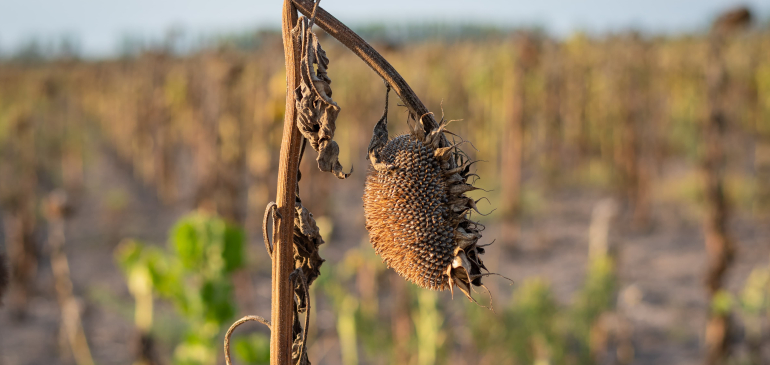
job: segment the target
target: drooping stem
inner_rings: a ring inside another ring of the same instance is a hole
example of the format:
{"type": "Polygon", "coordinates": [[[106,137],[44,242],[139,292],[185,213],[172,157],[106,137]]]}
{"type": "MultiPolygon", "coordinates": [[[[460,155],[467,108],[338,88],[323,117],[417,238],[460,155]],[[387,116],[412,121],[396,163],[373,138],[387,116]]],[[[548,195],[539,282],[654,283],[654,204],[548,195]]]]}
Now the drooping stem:
{"type": "Polygon", "coordinates": [[[295,6],[288,0],[284,0],[282,23],[282,33],[285,57],[286,79],[287,84],[284,126],[279,161],[279,171],[277,187],[277,206],[281,217],[277,226],[273,252],[272,278],[271,339],[270,345],[271,365],[289,365],[292,359],[293,289],[290,274],[294,270],[293,249],[294,210],[299,158],[302,136],[296,124],[296,116],[294,92],[300,81],[299,64],[300,54],[292,36],[291,31],[298,18],[295,6]]]}
{"type": "MultiPolygon", "coordinates": [[[[438,124],[435,119],[422,102],[403,78],[387,60],[357,34],[318,5],[315,18],[315,23],[330,35],[339,41],[357,55],[392,87],[412,114],[417,118],[423,117],[423,122],[427,131],[437,128],[438,124]]],[[[313,12],[314,4],[313,0],[292,0],[297,9],[305,16],[310,17],[313,12]]]]}

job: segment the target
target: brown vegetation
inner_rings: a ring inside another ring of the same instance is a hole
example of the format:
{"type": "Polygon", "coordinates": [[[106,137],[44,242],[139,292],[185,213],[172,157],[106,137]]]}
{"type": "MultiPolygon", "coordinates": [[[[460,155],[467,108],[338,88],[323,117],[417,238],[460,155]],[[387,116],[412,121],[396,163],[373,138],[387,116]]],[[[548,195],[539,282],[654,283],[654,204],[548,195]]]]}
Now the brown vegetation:
{"type": "MultiPolygon", "coordinates": [[[[709,260],[702,266],[692,265],[692,271],[707,270],[709,302],[715,293],[734,289],[748,272],[730,270],[730,261],[754,254],[731,249],[741,236],[734,222],[766,222],[770,204],[767,180],[770,173],[769,63],[762,57],[770,48],[770,38],[764,30],[721,37],[718,52],[710,51],[711,41],[706,35],[651,38],[628,34],[594,38],[578,34],[561,41],[533,35],[531,49],[538,57],[517,72],[521,41],[512,35],[481,41],[405,43],[382,51],[435,111],[443,104],[446,114],[466,121],[452,123],[453,130],[475,142],[467,154],[490,161],[475,165],[495,207],[516,206],[516,221],[526,227],[554,215],[553,206],[565,197],[598,192],[616,196],[620,215],[614,223],[623,235],[635,222],[652,234],[672,227],[671,215],[685,222],[693,215],[704,222],[709,260]],[[511,109],[513,99],[521,105],[520,130],[511,109]],[[702,172],[707,184],[692,184],[695,171],[702,172]],[[723,76],[705,77],[714,64],[723,76]],[[501,181],[518,181],[520,188],[512,188],[501,181]]],[[[33,65],[5,62],[0,70],[0,191],[2,198],[4,245],[10,259],[12,287],[28,289],[26,295],[13,288],[4,299],[9,308],[41,293],[35,278],[37,255],[47,228],[56,222],[39,221],[39,208],[46,193],[62,186],[71,197],[95,183],[82,178],[105,155],[115,171],[128,171],[143,189],[141,197],[119,190],[100,190],[97,225],[111,225],[112,236],[94,238],[107,247],[138,225],[135,218],[153,214],[126,206],[157,198],[175,209],[204,208],[245,224],[255,238],[263,208],[277,188],[273,177],[279,168],[278,154],[286,93],[280,58],[280,40],[268,33],[254,52],[225,47],[182,57],[161,49],[118,60],[94,61],[54,61],[33,65]]],[[[319,39],[333,57],[334,100],[344,108],[336,135],[341,166],[363,165],[371,129],[365,126],[381,117],[382,82],[349,53],[319,30],[319,39]]],[[[335,176],[320,173],[313,158],[287,161],[302,169],[302,203],[319,217],[346,211],[356,218],[361,200],[336,200],[333,191],[364,185],[362,168],[338,185],[335,176]]],[[[400,357],[409,358],[409,341],[417,336],[411,317],[409,287],[393,282],[387,285],[370,278],[381,291],[394,294],[380,310],[392,314],[392,341],[400,357]]],[[[501,258],[493,258],[510,273],[507,254],[543,260],[558,256],[565,238],[547,230],[535,234],[528,229],[501,258]],[[527,256],[536,241],[539,254],[527,256]]],[[[340,242],[357,248],[360,238],[341,223],[323,226],[320,219],[317,229],[333,231],[333,255],[340,242]]],[[[717,323],[708,338],[715,350],[732,340],[728,326],[717,323]]],[[[733,308],[712,317],[738,331],[743,324],[733,308]]],[[[446,340],[469,352],[485,352],[460,334],[446,340]]],[[[283,191],[288,196],[280,216],[297,216],[294,193],[283,191]]],[[[513,216],[496,213],[485,219],[494,226],[513,223],[513,216]]],[[[288,224],[286,234],[294,239],[294,219],[279,219],[280,224],[288,224]]],[[[689,241],[672,238],[670,250],[678,250],[689,241]]],[[[702,239],[684,223],[680,234],[702,239]]],[[[333,30],[331,18],[317,18],[317,22],[333,30]]],[[[294,253],[289,246],[289,269],[295,270],[294,253]]],[[[699,302],[692,304],[704,318],[707,309],[699,302]]],[[[76,278],[72,277],[74,293],[83,290],[76,278]]],[[[267,267],[263,257],[256,254],[257,266],[267,267]]],[[[623,273],[628,257],[615,270],[623,273]]],[[[376,300],[362,289],[362,299],[376,300]]],[[[424,123],[436,123],[431,114],[424,123]]],[[[399,112],[394,106],[390,120],[399,112]]],[[[407,127],[390,123],[393,129],[407,127]]]]}

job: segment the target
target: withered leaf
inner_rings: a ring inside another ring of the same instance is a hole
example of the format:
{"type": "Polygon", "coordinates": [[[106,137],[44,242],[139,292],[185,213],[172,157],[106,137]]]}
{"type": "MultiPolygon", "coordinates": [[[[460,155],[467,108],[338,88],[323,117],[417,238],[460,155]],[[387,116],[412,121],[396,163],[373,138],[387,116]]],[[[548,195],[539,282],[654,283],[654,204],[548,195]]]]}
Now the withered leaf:
{"type": "MultiPolygon", "coordinates": [[[[313,283],[320,273],[320,267],[324,261],[320,256],[318,252],[319,246],[324,243],[312,214],[299,201],[295,204],[294,233],[294,251],[295,269],[301,269],[309,285],[313,283]]],[[[297,294],[302,299],[304,299],[304,294],[301,287],[298,287],[297,294]]]]}
{"type": "Polygon", "coordinates": [[[329,60],[308,23],[308,19],[300,16],[295,34],[297,43],[301,45],[302,52],[300,68],[301,76],[300,86],[295,90],[295,105],[297,112],[297,124],[300,131],[318,153],[317,162],[320,170],[330,172],[341,179],[347,178],[351,173],[344,173],[338,157],[339,153],[339,147],[333,140],[336,127],[336,121],[340,108],[332,99],[331,80],[327,74],[329,60]]]}

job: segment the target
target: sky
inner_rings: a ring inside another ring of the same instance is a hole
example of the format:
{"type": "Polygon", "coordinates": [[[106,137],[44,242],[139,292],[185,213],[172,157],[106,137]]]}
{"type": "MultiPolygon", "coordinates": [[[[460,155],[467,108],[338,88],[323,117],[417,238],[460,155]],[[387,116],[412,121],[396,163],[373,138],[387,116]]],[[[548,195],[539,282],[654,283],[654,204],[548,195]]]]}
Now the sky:
{"type": "MultiPolygon", "coordinates": [[[[705,28],[710,20],[720,11],[739,5],[747,5],[763,20],[770,18],[770,0],[526,0],[396,0],[378,1],[356,0],[323,0],[320,5],[350,26],[364,25],[370,22],[408,24],[427,22],[451,23],[455,22],[512,27],[521,25],[542,27],[554,35],[565,36],[576,30],[594,32],[634,29],[659,33],[692,31],[705,28]]],[[[75,40],[84,55],[113,55],[118,49],[119,41],[127,37],[150,39],[160,39],[171,29],[181,29],[188,34],[208,35],[234,33],[279,25],[282,0],[0,0],[0,52],[10,52],[32,39],[57,40],[65,37],[75,40]]]]}

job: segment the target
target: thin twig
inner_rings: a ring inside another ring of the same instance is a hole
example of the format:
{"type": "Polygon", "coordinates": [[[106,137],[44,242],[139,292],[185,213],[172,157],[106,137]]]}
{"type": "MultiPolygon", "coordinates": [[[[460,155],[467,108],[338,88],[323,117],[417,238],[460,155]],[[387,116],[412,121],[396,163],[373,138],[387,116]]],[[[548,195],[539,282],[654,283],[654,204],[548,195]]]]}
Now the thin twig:
{"type": "Polygon", "coordinates": [[[260,316],[253,315],[249,315],[243,317],[231,325],[225,335],[224,342],[224,349],[226,364],[231,365],[230,350],[230,338],[233,332],[237,327],[246,322],[253,321],[259,322],[271,329],[271,326],[269,321],[260,316]]]}
{"type": "Polygon", "coordinates": [[[316,14],[316,12],[321,0],[316,0],[313,7],[312,15],[310,16],[309,25],[308,27],[310,28],[314,25],[316,14]]]}
{"type": "Polygon", "coordinates": [[[273,246],[269,236],[267,228],[269,219],[272,213],[273,222],[275,223],[277,217],[280,216],[277,210],[277,204],[274,202],[270,202],[267,206],[264,214],[262,227],[263,239],[267,252],[272,260],[273,254],[273,246]]]}

